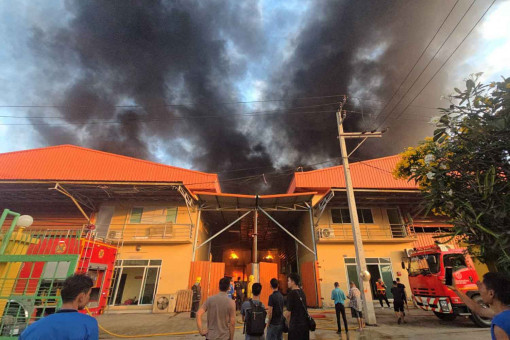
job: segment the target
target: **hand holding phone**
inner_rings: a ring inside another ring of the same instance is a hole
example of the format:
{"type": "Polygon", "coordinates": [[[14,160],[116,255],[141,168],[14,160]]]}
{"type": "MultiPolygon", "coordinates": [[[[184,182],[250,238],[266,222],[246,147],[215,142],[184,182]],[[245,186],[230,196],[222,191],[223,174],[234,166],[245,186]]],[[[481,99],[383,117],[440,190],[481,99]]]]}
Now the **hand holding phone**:
{"type": "Polygon", "coordinates": [[[445,267],[445,285],[448,286],[453,286],[453,268],[451,267],[445,267]]]}

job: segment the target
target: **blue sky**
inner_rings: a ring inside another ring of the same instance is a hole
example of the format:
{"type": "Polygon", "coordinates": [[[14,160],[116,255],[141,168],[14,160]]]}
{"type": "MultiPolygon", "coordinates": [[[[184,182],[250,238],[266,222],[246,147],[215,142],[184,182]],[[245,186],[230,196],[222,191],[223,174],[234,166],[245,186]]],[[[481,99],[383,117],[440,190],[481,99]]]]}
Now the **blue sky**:
{"type": "MultiPolygon", "coordinates": [[[[65,27],[72,18],[64,2],[48,1],[21,0],[0,2],[0,76],[0,105],[52,105],[50,94],[69,85],[60,79],[44,84],[35,84],[44,71],[40,66],[40,58],[29,45],[34,26],[45,28],[65,27]],[[48,92],[40,90],[47,88],[48,92]]],[[[229,36],[223,37],[227,42],[227,51],[231,60],[241,59],[247,69],[232,82],[239,101],[252,101],[266,99],[271,93],[270,85],[273,78],[293,55],[300,33],[315,14],[315,2],[310,0],[302,1],[282,1],[260,0],[258,6],[260,31],[268,47],[262,54],[252,58],[243,53],[229,36]]],[[[440,94],[448,95],[453,87],[462,87],[463,79],[469,74],[483,71],[483,81],[497,80],[500,75],[510,76],[510,34],[510,1],[498,1],[444,69],[416,101],[415,105],[441,106],[440,94]]],[[[44,140],[27,119],[0,117],[0,152],[6,152],[47,146],[44,140]]],[[[163,140],[146,136],[151,152],[159,162],[190,168],[195,167],[190,157],[178,157],[165,151],[165,144],[163,140]]],[[[267,131],[254,131],[249,118],[238,129],[253,142],[260,142],[271,150],[270,140],[279,136],[268,135],[267,131]]],[[[376,61],[385,53],[388,46],[386,40],[379,43],[361,48],[355,53],[360,60],[376,61]]],[[[15,116],[52,115],[52,109],[37,111],[24,108],[0,108],[0,116],[15,116]]],[[[371,86],[383,86],[375,76],[369,85],[354,78],[349,85],[353,95],[366,96],[371,86]]],[[[189,139],[178,137],[177,142],[185,152],[192,153],[195,147],[189,139]]],[[[277,157],[281,162],[280,166],[292,161],[295,151],[289,149],[277,157]]],[[[482,0],[476,3],[480,10],[487,7],[491,1],[482,0]]],[[[256,110],[259,105],[249,104],[244,107],[245,112],[256,110]]],[[[75,128],[77,136],[84,132],[75,128]]],[[[446,58],[441,53],[438,58],[446,58]]],[[[124,102],[132,102],[128,97],[124,102]]],[[[278,154],[279,150],[274,150],[273,154],[278,154]]]]}

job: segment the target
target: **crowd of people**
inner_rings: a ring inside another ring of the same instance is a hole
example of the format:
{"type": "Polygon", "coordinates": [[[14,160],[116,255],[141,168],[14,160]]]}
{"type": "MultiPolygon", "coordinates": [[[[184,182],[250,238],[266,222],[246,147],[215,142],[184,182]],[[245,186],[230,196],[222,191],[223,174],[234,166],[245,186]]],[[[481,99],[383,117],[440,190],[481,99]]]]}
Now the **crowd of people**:
{"type": "MultiPolygon", "coordinates": [[[[271,294],[266,304],[260,298],[263,287],[252,279],[246,288],[232,283],[230,278],[222,278],[219,282],[219,293],[208,298],[203,305],[191,314],[195,318],[199,333],[208,340],[233,340],[236,321],[236,302],[239,308],[244,324],[245,339],[256,339],[279,340],[283,339],[283,333],[288,332],[288,340],[306,340],[310,338],[310,331],[315,330],[315,323],[308,312],[305,294],[300,287],[301,280],[298,274],[289,274],[288,279],[288,289],[286,303],[279,289],[279,281],[274,277],[270,282],[271,294]],[[202,325],[202,317],[207,312],[207,326],[202,325]],[[244,299],[245,294],[249,299],[244,299]]],[[[90,316],[77,312],[84,309],[89,302],[93,282],[87,275],[75,274],[66,279],[61,290],[62,308],[54,314],[43,318],[27,327],[21,335],[20,340],[54,339],[59,340],[77,339],[94,340],[99,338],[99,330],[97,320],[90,316]]],[[[473,313],[492,319],[491,335],[493,340],[510,340],[510,277],[501,273],[487,273],[477,284],[483,302],[491,307],[484,308],[454,286],[449,286],[470,309],[473,313]]],[[[335,282],[331,297],[335,304],[338,334],[342,331],[340,318],[342,316],[345,332],[349,332],[346,314],[345,302],[348,298],[352,317],[357,318],[358,328],[361,332],[365,326],[363,311],[362,295],[354,282],[350,282],[350,287],[347,295],[339,288],[339,283],[335,282]]],[[[404,285],[397,280],[393,281],[391,290],[393,297],[394,310],[399,324],[405,321],[405,311],[404,307],[407,302],[404,285]]],[[[200,278],[193,287],[193,306],[198,306],[201,297],[200,278]]],[[[377,294],[383,308],[382,301],[388,301],[386,295],[386,286],[380,280],[377,286],[377,294]]]]}

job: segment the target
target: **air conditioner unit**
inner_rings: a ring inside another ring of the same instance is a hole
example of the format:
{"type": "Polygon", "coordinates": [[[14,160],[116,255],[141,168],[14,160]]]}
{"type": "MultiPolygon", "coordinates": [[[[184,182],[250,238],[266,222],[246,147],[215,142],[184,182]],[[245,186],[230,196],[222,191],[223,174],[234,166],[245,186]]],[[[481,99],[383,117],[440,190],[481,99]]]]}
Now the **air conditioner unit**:
{"type": "Polygon", "coordinates": [[[109,239],[120,239],[122,234],[120,231],[109,231],[108,236],[109,239]]]}
{"type": "Polygon", "coordinates": [[[328,239],[335,238],[334,231],[332,228],[324,228],[320,230],[320,237],[326,239],[328,239]]]}
{"type": "Polygon", "coordinates": [[[413,252],[415,250],[411,249],[404,249],[405,256],[409,258],[413,252]]]}

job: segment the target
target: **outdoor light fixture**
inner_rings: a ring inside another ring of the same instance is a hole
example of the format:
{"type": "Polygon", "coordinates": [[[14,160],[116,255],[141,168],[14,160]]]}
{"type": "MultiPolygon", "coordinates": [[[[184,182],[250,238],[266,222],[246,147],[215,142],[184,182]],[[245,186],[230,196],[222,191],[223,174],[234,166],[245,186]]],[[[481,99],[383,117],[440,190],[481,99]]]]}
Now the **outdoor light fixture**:
{"type": "Polygon", "coordinates": [[[140,251],[141,249],[141,245],[136,245],[135,249],[137,250],[135,251],[140,251]]]}
{"type": "Polygon", "coordinates": [[[238,255],[234,252],[232,251],[230,255],[230,259],[236,260],[239,259],[238,255]]]}
{"type": "Polygon", "coordinates": [[[272,260],[275,258],[270,254],[268,254],[268,255],[264,257],[264,259],[268,260],[272,260]]]}
{"type": "Polygon", "coordinates": [[[23,215],[19,217],[17,222],[17,226],[22,227],[28,227],[32,225],[33,223],[33,219],[31,216],[27,215],[23,215]]]}

